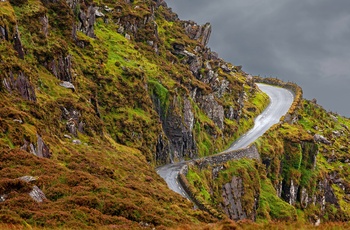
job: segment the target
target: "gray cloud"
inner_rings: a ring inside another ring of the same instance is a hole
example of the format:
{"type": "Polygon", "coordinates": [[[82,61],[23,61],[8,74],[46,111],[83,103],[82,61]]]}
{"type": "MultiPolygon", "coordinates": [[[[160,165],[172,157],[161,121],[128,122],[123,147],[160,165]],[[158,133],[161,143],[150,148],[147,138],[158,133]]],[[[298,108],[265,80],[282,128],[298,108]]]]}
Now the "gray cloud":
{"type": "Polygon", "coordinates": [[[243,65],[243,69],[247,72],[256,75],[277,77],[287,81],[297,82],[304,89],[304,97],[309,99],[314,98],[328,110],[350,116],[350,107],[346,100],[350,95],[350,0],[306,0],[302,1],[284,0],[215,0],[167,0],[168,5],[178,14],[181,19],[190,19],[202,24],[209,21],[213,27],[213,32],[208,46],[226,60],[236,65],[243,65]]]}

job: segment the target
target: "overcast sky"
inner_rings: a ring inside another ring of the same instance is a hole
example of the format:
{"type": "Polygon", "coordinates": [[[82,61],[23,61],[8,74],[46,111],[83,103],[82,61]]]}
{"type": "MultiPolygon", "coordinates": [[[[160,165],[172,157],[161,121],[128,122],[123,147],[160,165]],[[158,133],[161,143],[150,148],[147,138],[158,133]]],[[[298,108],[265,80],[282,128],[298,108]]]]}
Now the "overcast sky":
{"type": "Polygon", "coordinates": [[[213,31],[208,46],[222,58],[235,65],[242,65],[245,72],[255,75],[276,77],[287,81],[295,82],[303,88],[305,98],[310,99],[315,98],[326,109],[350,117],[350,0],[306,0],[300,1],[290,0],[166,0],[167,3],[180,18],[186,20],[190,19],[200,24],[211,22],[213,31]]]}

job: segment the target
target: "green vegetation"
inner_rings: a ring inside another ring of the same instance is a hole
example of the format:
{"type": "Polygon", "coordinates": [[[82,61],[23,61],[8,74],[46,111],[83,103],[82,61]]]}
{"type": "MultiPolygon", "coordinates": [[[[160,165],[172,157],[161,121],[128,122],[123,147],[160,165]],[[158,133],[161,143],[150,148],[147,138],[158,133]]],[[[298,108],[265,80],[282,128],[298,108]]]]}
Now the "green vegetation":
{"type": "Polygon", "coordinates": [[[209,213],[194,209],[190,202],[169,190],[155,170],[155,166],[178,160],[211,155],[221,151],[253,126],[253,120],[269,103],[268,97],[257,89],[252,79],[239,68],[212,56],[209,50],[197,40],[190,38],[192,33],[197,34],[195,25],[184,30],[184,25],[170,9],[153,1],[88,1],[68,2],[64,1],[12,0],[0,2],[0,193],[1,197],[0,228],[66,229],[153,228],[175,228],[181,223],[180,229],[216,229],[250,227],[265,229],[271,222],[286,221],[298,220],[297,225],[313,222],[320,218],[324,221],[349,221],[349,202],[350,180],[348,139],[350,120],[335,114],[328,113],[314,103],[302,100],[302,90],[293,84],[269,79],[273,83],[294,89],[296,99],[283,124],[278,124],[256,142],[263,162],[244,159],[225,163],[217,173],[208,166],[200,169],[195,166],[190,168],[187,178],[197,198],[210,209],[209,213]],[[242,178],[242,200],[243,210],[251,217],[256,210],[258,223],[236,223],[227,219],[220,208],[222,201],[222,186],[231,182],[233,177],[242,178]],[[282,182],[286,189],[292,184],[306,190],[309,197],[316,198],[317,202],[305,204],[298,198],[293,206],[286,203],[286,193],[279,197],[276,190],[282,182]],[[35,185],[43,191],[47,199],[41,203],[35,202],[28,194],[35,185]],[[89,18],[91,6],[97,7],[106,16],[89,18]],[[322,135],[332,144],[314,143],[314,134],[322,135]],[[27,183],[18,178],[27,175],[37,177],[36,181],[27,183]],[[324,206],[319,202],[326,192],[333,193],[324,206]],[[73,83],[74,89],[61,87],[63,81],[73,83]],[[48,154],[47,158],[36,157],[40,151],[48,154]],[[179,152],[187,147],[191,153],[179,152]],[[171,158],[178,151],[178,156],[171,158]]]}

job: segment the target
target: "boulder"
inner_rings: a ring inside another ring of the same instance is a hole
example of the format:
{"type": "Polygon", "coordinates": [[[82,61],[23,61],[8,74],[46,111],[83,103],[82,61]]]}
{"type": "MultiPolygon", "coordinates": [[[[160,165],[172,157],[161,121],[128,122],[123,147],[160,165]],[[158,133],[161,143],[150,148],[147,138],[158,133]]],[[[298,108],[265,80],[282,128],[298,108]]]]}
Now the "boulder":
{"type": "Polygon", "coordinates": [[[314,140],[319,143],[322,143],[327,145],[331,145],[331,142],[324,137],[324,136],[317,134],[314,135],[314,140]]]}
{"type": "MultiPolygon", "coordinates": [[[[37,202],[40,203],[47,199],[45,195],[40,188],[35,185],[34,185],[31,191],[29,192],[29,196],[37,202]]],[[[32,176],[24,176],[19,178],[17,178],[28,183],[32,182],[37,180],[37,178],[32,176]]]]}
{"type": "Polygon", "coordinates": [[[61,86],[65,88],[70,89],[74,92],[75,90],[75,86],[71,83],[67,81],[64,81],[60,83],[60,87],[61,86]]]}
{"type": "Polygon", "coordinates": [[[99,7],[95,7],[95,16],[98,17],[104,17],[105,16],[99,9],[99,7]]]}
{"type": "Polygon", "coordinates": [[[35,185],[34,184],[33,189],[29,194],[31,198],[35,200],[35,201],[39,203],[43,202],[46,198],[45,194],[35,185]]]}
{"type": "Polygon", "coordinates": [[[79,145],[83,144],[82,143],[80,140],[76,139],[72,140],[72,143],[79,145]]]}

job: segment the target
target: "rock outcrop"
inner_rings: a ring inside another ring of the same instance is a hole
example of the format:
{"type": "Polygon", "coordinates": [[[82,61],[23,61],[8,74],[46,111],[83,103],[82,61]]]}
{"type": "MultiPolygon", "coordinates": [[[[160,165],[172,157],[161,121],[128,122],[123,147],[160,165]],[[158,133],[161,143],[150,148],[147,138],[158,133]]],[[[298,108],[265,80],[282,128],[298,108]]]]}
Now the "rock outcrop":
{"type": "Polygon", "coordinates": [[[185,21],[184,23],[183,21],[183,26],[185,29],[185,31],[190,38],[196,40],[197,40],[204,46],[206,46],[208,43],[210,38],[211,32],[211,27],[210,23],[206,23],[206,24],[202,26],[192,21],[185,21]]]}
{"type": "Polygon", "coordinates": [[[37,135],[37,141],[36,145],[26,140],[24,140],[24,143],[22,147],[21,145],[21,149],[29,152],[32,153],[32,154],[42,158],[50,158],[52,154],[50,151],[49,147],[46,145],[42,138],[38,133],[37,135]]]}
{"type": "MultiPolygon", "coordinates": [[[[188,158],[193,159],[197,154],[197,150],[193,133],[194,119],[193,109],[191,103],[189,99],[185,98],[182,112],[178,114],[178,106],[176,102],[169,106],[168,110],[166,112],[160,105],[157,107],[157,111],[161,116],[162,125],[163,129],[168,141],[167,144],[164,139],[160,134],[158,141],[157,148],[157,155],[165,154],[164,150],[165,151],[169,150],[168,154],[170,154],[170,162],[185,160],[184,159],[188,158]]],[[[156,101],[159,99],[155,98],[153,99],[156,101]]],[[[167,156],[165,159],[163,155],[163,160],[167,159],[167,156]]],[[[155,104],[159,104],[159,102],[155,102],[155,104]]]]}
{"type": "Polygon", "coordinates": [[[19,72],[16,78],[12,71],[10,71],[7,77],[4,78],[2,83],[5,89],[10,93],[14,91],[18,93],[23,98],[30,101],[36,101],[36,96],[34,88],[29,79],[25,76],[23,72],[19,72]]]}
{"type": "Polygon", "coordinates": [[[257,215],[256,211],[258,207],[259,193],[255,193],[253,198],[254,200],[253,207],[248,207],[243,201],[243,197],[246,192],[246,188],[244,187],[244,183],[241,177],[237,176],[233,176],[231,182],[223,185],[222,190],[222,198],[223,200],[221,204],[224,211],[229,218],[233,220],[238,220],[249,219],[255,221],[257,215]],[[247,211],[252,210],[254,211],[247,211]]]}
{"type": "Polygon", "coordinates": [[[208,94],[210,95],[204,95],[197,98],[199,99],[197,99],[201,106],[201,107],[207,116],[214,121],[215,124],[221,129],[225,128],[224,127],[224,111],[223,106],[218,103],[215,99],[214,95],[212,94],[208,94]]]}

